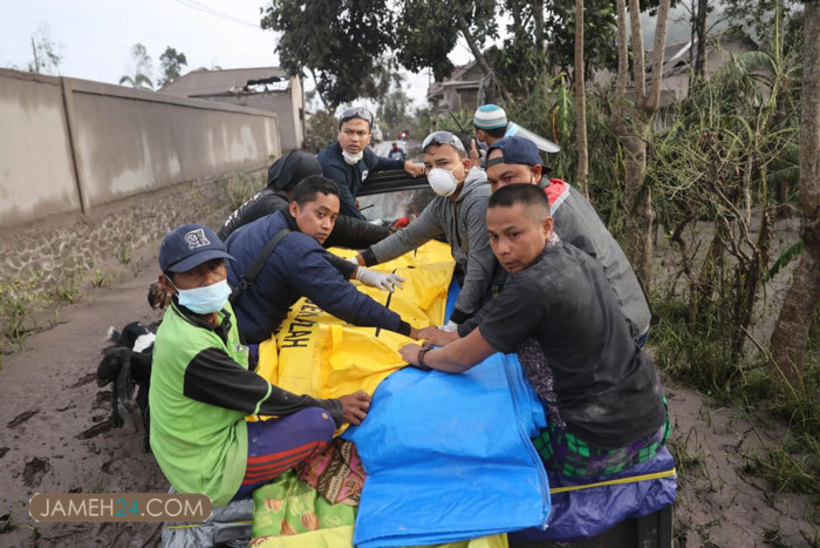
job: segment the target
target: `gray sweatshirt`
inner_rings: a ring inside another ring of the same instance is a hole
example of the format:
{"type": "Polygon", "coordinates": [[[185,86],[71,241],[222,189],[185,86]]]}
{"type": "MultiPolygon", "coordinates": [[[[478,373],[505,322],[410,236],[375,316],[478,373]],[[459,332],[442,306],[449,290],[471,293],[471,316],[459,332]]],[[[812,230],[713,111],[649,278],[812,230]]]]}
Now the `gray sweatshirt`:
{"type": "MultiPolygon", "coordinates": [[[[555,230],[562,241],[569,243],[585,252],[600,262],[629,325],[631,336],[636,339],[648,331],[651,319],[651,312],[642,288],[632,267],[620,246],[610,233],[589,201],[573,187],[567,184],[554,200],[550,199],[552,216],[554,220],[555,230]]],[[[554,184],[545,176],[540,184],[550,194],[550,186],[554,184]]]]}
{"type": "MultiPolygon", "coordinates": [[[[650,309],[639,281],[623,251],[608,230],[589,201],[571,185],[559,180],[551,180],[545,175],[538,186],[544,188],[551,206],[551,214],[554,220],[555,232],[563,242],[571,244],[599,261],[610,284],[629,327],[631,335],[636,341],[648,332],[651,318],[650,309]]],[[[468,335],[481,321],[481,313],[458,326],[458,332],[461,337],[468,335]]]]}
{"type": "Polygon", "coordinates": [[[451,319],[456,323],[462,322],[477,312],[489,296],[491,284],[495,278],[503,276],[503,272],[497,262],[490,247],[486,226],[486,209],[491,190],[484,172],[474,167],[468,173],[461,191],[456,199],[440,196],[435,197],[421,213],[419,217],[405,228],[364,250],[362,254],[367,266],[382,263],[397,257],[422,245],[429,240],[443,234],[450,246],[453,257],[465,276],[451,319]]]}

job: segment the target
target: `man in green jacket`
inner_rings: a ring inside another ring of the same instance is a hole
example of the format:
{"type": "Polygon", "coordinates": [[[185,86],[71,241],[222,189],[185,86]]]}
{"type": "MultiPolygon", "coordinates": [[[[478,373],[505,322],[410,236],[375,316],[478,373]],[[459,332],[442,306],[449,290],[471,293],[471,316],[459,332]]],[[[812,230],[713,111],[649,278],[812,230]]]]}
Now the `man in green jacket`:
{"type": "Polygon", "coordinates": [[[371,398],[361,391],[334,399],[318,399],[285,391],[248,369],[248,349],[240,341],[232,307],[227,301],[231,291],[227,283],[225,260],[233,259],[215,233],[203,225],[189,224],[178,227],[163,238],[158,261],[163,272],[158,283],[173,296],[156,336],[149,397],[151,420],[150,445],[164,475],[180,493],[207,493],[215,506],[222,506],[234,498],[245,496],[322,449],[332,437],[334,430],[345,422],[358,425],[366,415],[371,398]],[[246,422],[245,417],[257,414],[278,416],[274,420],[246,422]]]}

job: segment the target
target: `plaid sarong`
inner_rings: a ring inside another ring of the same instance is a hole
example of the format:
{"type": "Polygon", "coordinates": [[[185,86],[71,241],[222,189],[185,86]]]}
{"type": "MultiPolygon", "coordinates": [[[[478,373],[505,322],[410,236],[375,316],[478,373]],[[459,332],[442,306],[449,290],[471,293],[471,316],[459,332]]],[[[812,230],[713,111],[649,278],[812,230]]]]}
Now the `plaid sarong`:
{"type": "MultiPolygon", "coordinates": [[[[667,412],[666,422],[656,431],[624,447],[613,449],[599,448],[562,429],[551,423],[545,428],[541,430],[533,442],[547,468],[567,476],[591,476],[612,475],[653,458],[669,437],[671,429],[667,412]]],[[[666,406],[666,397],[663,402],[666,406]]]]}

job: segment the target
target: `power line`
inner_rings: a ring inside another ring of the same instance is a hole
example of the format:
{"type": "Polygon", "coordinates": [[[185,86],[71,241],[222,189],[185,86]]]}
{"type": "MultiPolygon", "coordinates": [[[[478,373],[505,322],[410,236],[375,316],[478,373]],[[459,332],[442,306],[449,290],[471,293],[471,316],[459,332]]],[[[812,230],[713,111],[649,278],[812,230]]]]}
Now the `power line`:
{"type": "Polygon", "coordinates": [[[182,5],[183,5],[228,21],[240,24],[260,30],[260,25],[251,23],[205,5],[199,3],[194,0],[173,0],[182,5]]]}
{"type": "Polygon", "coordinates": [[[259,25],[241,19],[229,14],[222,12],[193,0],[173,0],[181,4],[228,21],[245,25],[256,29],[260,29],[259,25]]]}

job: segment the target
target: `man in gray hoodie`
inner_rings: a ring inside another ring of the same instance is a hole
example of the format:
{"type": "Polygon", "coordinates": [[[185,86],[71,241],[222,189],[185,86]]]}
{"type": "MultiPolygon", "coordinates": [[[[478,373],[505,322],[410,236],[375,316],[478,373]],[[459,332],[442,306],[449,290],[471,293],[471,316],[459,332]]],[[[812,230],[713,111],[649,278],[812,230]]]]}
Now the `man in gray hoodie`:
{"type": "Polygon", "coordinates": [[[492,285],[502,282],[504,273],[496,261],[489,244],[485,219],[487,202],[491,193],[485,173],[472,165],[462,141],[454,134],[439,130],[427,136],[423,142],[425,173],[433,190],[438,194],[408,227],[365,249],[352,259],[362,266],[369,266],[388,261],[416,248],[442,234],[450,246],[456,265],[456,277],[462,286],[449,322],[441,328],[451,331],[478,311],[492,294],[492,285]]]}
{"type": "MultiPolygon", "coordinates": [[[[647,339],[651,317],[650,309],[641,285],[626,256],[593,207],[585,197],[564,181],[548,177],[546,169],[541,163],[537,146],[530,140],[516,135],[495,141],[489,148],[487,156],[487,178],[493,193],[506,186],[521,183],[535,184],[543,188],[548,200],[555,225],[555,232],[563,242],[573,245],[599,262],[626,320],[631,335],[638,346],[643,346],[647,339]]],[[[444,345],[456,338],[454,333],[439,333],[433,328],[425,328],[418,334],[432,344],[444,345]]],[[[458,327],[458,336],[465,337],[481,322],[477,315],[458,327]]]]}

